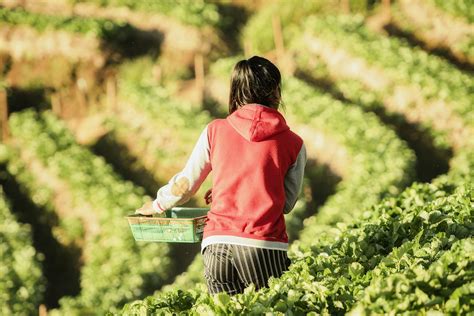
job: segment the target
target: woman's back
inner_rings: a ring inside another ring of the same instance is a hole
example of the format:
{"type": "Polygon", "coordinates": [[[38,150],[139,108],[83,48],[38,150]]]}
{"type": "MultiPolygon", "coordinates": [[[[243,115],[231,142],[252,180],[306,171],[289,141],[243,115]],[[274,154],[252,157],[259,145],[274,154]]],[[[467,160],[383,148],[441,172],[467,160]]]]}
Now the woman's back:
{"type": "Polygon", "coordinates": [[[302,148],[303,142],[299,136],[290,131],[283,117],[277,110],[257,104],[249,104],[239,109],[223,120],[216,120],[209,124],[207,132],[210,148],[210,157],[213,173],[213,202],[204,233],[204,238],[214,235],[224,235],[256,239],[284,243],[288,243],[283,215],[286,200],[285,187],[285,179],[289,169],[294,164],[302,148]]]}

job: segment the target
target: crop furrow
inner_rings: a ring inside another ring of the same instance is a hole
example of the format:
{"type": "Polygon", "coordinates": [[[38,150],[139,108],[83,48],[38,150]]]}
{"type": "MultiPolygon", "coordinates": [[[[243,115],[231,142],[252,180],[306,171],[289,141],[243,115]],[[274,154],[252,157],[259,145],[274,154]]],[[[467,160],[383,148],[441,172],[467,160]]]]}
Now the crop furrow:
{"type": "Polygon", "coordinates": [[[45,281],[45,288],[44,299],[39,302],[45,305],[48,309],[58,307],[59,299],[66,295],[73,296],[79,294],[79,279],[80,273],[82,248],[81,236],[73,233],[82,224],[73,218],[58,216],[55,212],[53,193],[48,187],[36,180],[35,175],[29,171],[15,150],[11,147],[9,155],[10,157],[1,179],[5,194],[8,196],[16,216],[21,222],[31,226],[33,245],[37,251],[44,256],[42,263],[42,271],[45,281]]]}
{"type": "Polygon", "coordinates": [[[410,42],[422,47],[431,53],[445,58],[462,70],[474,70],[474,43],[472,39],[474,35],[474,26],[461,19],[447,14],[428,1],[408,1],[404,0],[392,5],[391,18],[385,28],[391,35],[400,36],[409,40],[410,42]]]}

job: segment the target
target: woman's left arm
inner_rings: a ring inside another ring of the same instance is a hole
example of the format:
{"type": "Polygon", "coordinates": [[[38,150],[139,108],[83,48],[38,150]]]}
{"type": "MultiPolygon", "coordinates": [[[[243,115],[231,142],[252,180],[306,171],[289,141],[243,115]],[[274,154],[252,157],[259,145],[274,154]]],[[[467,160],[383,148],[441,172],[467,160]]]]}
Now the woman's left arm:
{"type": "Polygon", "coordinates": [[[307,159],[306,148],[303,143],[302,146],[294,164],[290,167],[285,177],[284,183],[285,193],[285,200],[284,213],[287,214],[293,209],[297,201],[298,196],[302,189],[303,180],[304,176],[304,170],[306,165],[307,159]]]}
{"type": "Polygon", "coordinates": [[[212,169],[210,159],[210,147],[207,132],[207,126],[205,127],[199,138],[183,170],[171,178],[168,184],[162,187],[158,190],[156,199],[152,203],[153,208],[156,212],[160,213],[175,206],[183,204],[189,200],[198,190],[212,169]]]}

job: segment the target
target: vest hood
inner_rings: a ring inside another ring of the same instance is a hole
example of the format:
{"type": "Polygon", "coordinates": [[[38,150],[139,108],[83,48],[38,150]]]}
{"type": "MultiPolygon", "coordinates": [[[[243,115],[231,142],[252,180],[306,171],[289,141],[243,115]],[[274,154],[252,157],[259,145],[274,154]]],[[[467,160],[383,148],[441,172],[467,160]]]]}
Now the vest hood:
{"type": "Polygon", "coordinates": [[[277,110],[258,104],[247,104],[237,110],[227,117],[229,123],[241,136],[250,141],[255,142],[261,141],[285,131],[290,130],[283,116],[277,110]]]}

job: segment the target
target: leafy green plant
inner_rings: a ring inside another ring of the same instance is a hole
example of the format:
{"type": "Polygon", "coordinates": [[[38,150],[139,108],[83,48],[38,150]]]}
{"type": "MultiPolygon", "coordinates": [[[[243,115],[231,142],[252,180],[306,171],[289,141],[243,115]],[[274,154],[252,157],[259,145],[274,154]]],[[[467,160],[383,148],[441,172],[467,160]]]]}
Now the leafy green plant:
{"type": "Polygon", "coordinates": [[[474,238],[469,238],[455,242],[449,250],[441,251],[438,259],[430,264],[430,259],[427,263],[424,259],[436,252],[440,240],[435,240],[426,247],[415,249],[415,256],[409,258],[408,263],[405,258],[400,258],[407,267],[399,272],[392,272],[386,269],[384,274],[374,277],[370,285],[365,289],[364,297],[353,311],[360,313],[400,313],[412,311],[428,313],[434,311],[457,314],[469,313],[473,311],[472,302],[472,287],[474,280],[473,272],[474,268],[474,238]]]}
{"type": "Polygon", "coordinates": [[[0,271],[0,313],[6,315],[10,314],[21,315],[30,315],[36,313],[43,298],[45,287],[45,280],[42,274],[42,269],[41,262],[43,259],[41,254],[37,253],[33,245],[31,230],[29,226],[25,224],[20,224],[12,213],[10,206],[4,195],[3,191],[0,187],[0,261],[2,264],[0,271]]]}
{"type": "MultiPolygon", "coordinates": [[[[340,228],[341,232],[336,241],[318,240],[316,244],[307,243],[293,248],[293,263],[289,271],[279,279],[272,279],[268,288],[256,291],[250,286],[244,293],[230,297],[223,293],[213,296],[203,293],[202,288],[162,294],[126,305],[122,313],[129,315],[138,315],[146,311],[150,313],[182,312],[192,315],[203,313],[217,313],[234,314],[239,313],[256,314],[265,312],[303,314],[311,312],[335,314],[350,310],[358,300],[363,298],[365,288],[386,275],[401,273],[414,264],[429,266],[438,259],[459,240],[471,237],[473,230],[472,188],[469,183],[456,185],[446,180],[438,180],[436,184],[415,184],[403,192],[400,196],[386,199],[368,211],[363,218],[348,226],[340,228]]],[[[457,286],[454,282],[449,291],[457,293],[456,299],[466,303],[469,295],[465,288],[456,291],[457,286]]],[[[449,297],[434,302],[432,307],[445,312],[451,304],[445,304],[449,297]]]]}
{"type": "MultiPolygon", "coordinates": [[[[298,119],[297,123],[313,126],[329,136],[347,149],[351,162],[350,172],[347,180],[339,183],[337,189],[337,194],[331,196],[318,213],[314,220],[322,224],[331,224],[341,221],[347,222],[358,215],[358,210],[371,206],[387,195],[395,195],[412,180],[413,175],[414,155],[403,142],[398,139],[395,133],[382,125],[375,115],[364,113],[355,107],[343,103],[316,89],[312,88],[301,80],[290,78],[283,85],[283,95],[293,103],[287,109],[298,119]],[[374,184],[368,187],[366,183],[374,184]]],[[[313,219],[308,219],[307,228],[314,225],[313,219]]],[[[306,234],[302,232],[301,236],[306,234]]]]}

